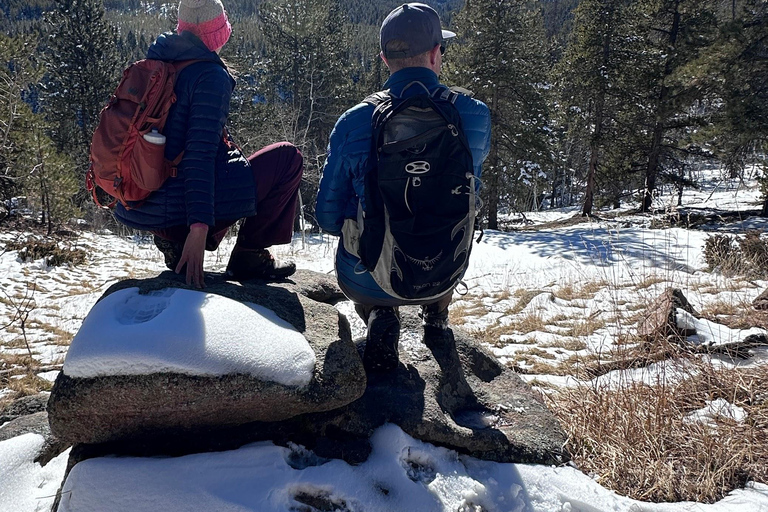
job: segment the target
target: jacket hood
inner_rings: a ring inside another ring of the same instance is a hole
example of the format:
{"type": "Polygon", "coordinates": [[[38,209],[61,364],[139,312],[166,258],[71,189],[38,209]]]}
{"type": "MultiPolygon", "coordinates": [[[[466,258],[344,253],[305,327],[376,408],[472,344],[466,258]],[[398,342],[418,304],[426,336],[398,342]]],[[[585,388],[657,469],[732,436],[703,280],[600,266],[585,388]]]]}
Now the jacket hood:
{"type": "Polygon", "coordinates": [[[173,62],[189,60],[198,60],[214,62],[226,68],[226,66],[218,55],[214,52],[210,51],[200,39],[189,31],[185,31],[180,34],[176,34],[170,32],[160,35],[154,43],[150,47],[147,53],[147,59],[161,60],[168,62],[173,62]]]}

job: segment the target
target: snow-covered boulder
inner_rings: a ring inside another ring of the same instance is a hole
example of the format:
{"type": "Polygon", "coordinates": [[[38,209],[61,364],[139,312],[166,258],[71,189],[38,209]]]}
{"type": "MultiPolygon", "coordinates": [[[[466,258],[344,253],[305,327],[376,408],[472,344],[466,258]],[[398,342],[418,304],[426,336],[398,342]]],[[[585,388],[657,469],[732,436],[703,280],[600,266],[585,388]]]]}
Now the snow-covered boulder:
{"type": "Polygon", "coordinates": [[[302,414],[339,408],[361,396],[365,388],[365,374],[351,338],[348,322],[331,306],[305,297],[307,290],[325,289],[315,281],[303,285],[297,280],[288,284],[232,283],[218,277],[202,291],[188,288],[175,275],[165,274],[153,279],[123,281],[110,288],[88,314],[72,343],[62,370],[54,386],[47,409],[53,434],[70,443],[99,443],[128,438],[169,437],[200,428],[219,428],[257,421],[279,421],[302,414]]]}
{"type": "MultiPolygon", "coordinates": [[[[530,388],[512,371],[500,363],[476,342],[458,330],[443,332],[432,330],[424,333],[415,307],[401,308],[402,333],[400,343],[400,363],[393,373],[369,375],[367,389],[361,398],[343,407],[325,412],[306,414],[280,422],[256,422],[211,432],[187,432],[177,436],[138,443],[110,443],[102,445],[81,445],[72,450],[70,466],[90,458],[116,454],[136,456],[175,455],[226,450],[261,441],[270,441],[287,446],[298,444],[312,450],[318,457],[342,459],[356,465],[368,459],[371,451],[370,437],[377,428],[386,424],[395,424],[415,438],[491,461],[557,464],[567,458],[564,448],[566,437],[557,420],[530,388]]],[[[364,340],[357,340],[361,352],[364,348],[364,340]]]]}

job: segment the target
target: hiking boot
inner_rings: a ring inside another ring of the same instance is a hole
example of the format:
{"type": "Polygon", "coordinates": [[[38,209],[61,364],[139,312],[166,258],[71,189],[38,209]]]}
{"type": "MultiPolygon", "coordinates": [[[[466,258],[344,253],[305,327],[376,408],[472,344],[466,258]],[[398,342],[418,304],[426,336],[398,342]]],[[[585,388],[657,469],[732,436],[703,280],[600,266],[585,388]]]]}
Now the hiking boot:
{"type": "Polygon", "coordinates": [[[294,274],[296,270],[296,266],[294,262],[290,261],[280,261],[275,259],[267,249],[244,249],[236,247],[233,250],[228,263],[226,272],[227,276],[234,280],[241,281],[254,279],[271,280],[278,280],[286,278],[294,274]]]}
{"type": "Polygon", "coordinates": [[[368,324],[368,330],[363,358],[363,364],[366,372],[389,372],[397,368],[399,360],[398,345],[400,330],[400,321],[393,307],[374,307],[369,315],[368,324]]]}
{"type": "Polygon", "coordinates": [[[182,244],[164,239],[156,235],[153,235],[153,241],[155,245],[160,251],[163,254],[166,267],[174,272],[181,258],[183,250],[183,244],[182,244]]]}
{"type": "Polygon", "coordinates": [[[439,302],[421,306],[420,318],[422,318],[424,328],[428,327],[440,330],[448,330],[448,309],[447,304],[444,306],[439,302]]]}

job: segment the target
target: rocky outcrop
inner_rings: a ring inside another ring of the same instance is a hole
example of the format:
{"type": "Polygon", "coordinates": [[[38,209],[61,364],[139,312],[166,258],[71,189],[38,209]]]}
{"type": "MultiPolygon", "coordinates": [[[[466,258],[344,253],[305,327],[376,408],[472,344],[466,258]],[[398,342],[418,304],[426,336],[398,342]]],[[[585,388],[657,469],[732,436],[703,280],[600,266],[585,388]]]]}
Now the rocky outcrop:
{"type": "MultiPolygon", "coordinates": [[[[401,308],[400,366],[393,372],[366,376],[362,372],[363,338],[352,342],[348,324],[328,303],[343,297],[327,276],[302,272],[286,283],[265,285],[257,283],[235,284],[216,280],[205,290],[237,300],[265,305],[303,332],[317,352],[317,373],[308,389],[282,389],[274,383],[250,382],[242,375],[215,378],[159,375],[141,377],[104,377],[96,379],[74,379],[62,373],[56,383],[49,405],[51,425],[77,442],[70,454],[67,473],[82,460],[108,455],[173,456],[234,449],[253,442],[267,440],[289,446],[301,445],[311,450],[313,459],[340,458],[352,464],[364,462],[371,453],[370,437],[377,428],[389,423],[396,424],[412,437],[482,459],[501,462],[559,464],[569,459],[564,447],[567,439],[561,426],[530,387],[471,338],[457,330],[442,331],[422,328],[415,308],[401,308]],[[317,409],[296,415],[298,398],[317,409]],[[262,416],[247,421],[249,414],[262,416]]],[[[138,285],[145,293],[171,286],[183,286],[174,275],[150,280],[120,282],[104,295],[138,285]]]]}
{"type": "MultiPolygon", "coordinates": [[[[369,375],[365,395],[349,405],[321,413],[306,414],[285,421],[271,422],[255,422],[239,426],[211,429],[150,433],[139,440],[93,445],[79,445],[73,451],[71,464],[88,458],[110,454],[144,456],[161,454],[174,455],[232,449],[255,441],[270,440],[281,444],[298,443],[314,451],[319,457],[340,458],[353,464],[365,461],[370,452],[369,438],[375,429],[387,423],[395,423],[412,437],[483,459],[504,462],[556,464],[568,458],[564,450],[565,434],[557,421],[527,384],[466,335],[459,332],[422,331],[415,308],[401,308],[403,327],[401,339],[401,363],[395,372],[369,375]]],[[[358,350],[364,350],[364,340],[358,340],[358,350]]]]}
{"type": "Polygon", "coordinates": [[[38,393],[38,394],[21,397],[13,401],[0,411],[0,425],[13,420],[19,417],[45,411],[49,397],[49,393],[38,393]]]}
{"type": "MultiPolygon", "coordinates": [[[[303,334],[316,354],[314,375],[307,386],[289,386],[243,374],[201,376],[172,373],[137,375],[109,375],[90,378],[74,378],[66,374],[67,364],[56,380],[48,406],[51,429],[57,437],[68,443],[97,443],[162,435],[177,436],[186,431],[233,426],[255,421],[277,421],[303,414],[339,408],[360,397],[365,389],[365,373],[352,341],[348,323],[332,306],[308,298],[305,293],[327,298],[333,295],[322,279],[308,280],[300,285],[293,283],[271,285],[255,282],[242,285],[226,281],[220,276],[207,286],[205,292],[226,297],[242,303],[253,303],[268,308],[303,334]]],[[[168,288],[185,288],[184,284],[174,274],[165,274],[153,279],[123,281],[110,288],[102,298],[123,289],[136,287],[144,294],[168,288]]]]}

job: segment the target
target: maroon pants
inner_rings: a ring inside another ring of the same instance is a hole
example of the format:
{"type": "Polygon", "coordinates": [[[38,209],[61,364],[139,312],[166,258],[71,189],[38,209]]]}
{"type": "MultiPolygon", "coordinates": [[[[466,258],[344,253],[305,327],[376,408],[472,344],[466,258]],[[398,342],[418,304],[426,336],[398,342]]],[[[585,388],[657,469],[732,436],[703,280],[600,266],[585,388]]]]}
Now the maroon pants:
{"type": "MultiPolygon", "coordinates": [[[[237,237],[237,246],[247,249],[261,249],[275,245],[289,243],[292,239],[295,214],[297,193],[303,173],[303,157],[297,148],[288,142],[280,142],[265,147],[248,157],[252,169],[256,187],[256,198],[257,214],[244,220],[237,237]]],[[[209,230],[205,248],[211,252],[217,248],[229,229],[238,219],[219,221],[209,230]]],[[[152,231],[156,235],[164,239],[183,244],[189,232],[189,227],[185,225],[152,231]]]]}

